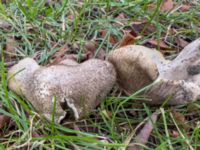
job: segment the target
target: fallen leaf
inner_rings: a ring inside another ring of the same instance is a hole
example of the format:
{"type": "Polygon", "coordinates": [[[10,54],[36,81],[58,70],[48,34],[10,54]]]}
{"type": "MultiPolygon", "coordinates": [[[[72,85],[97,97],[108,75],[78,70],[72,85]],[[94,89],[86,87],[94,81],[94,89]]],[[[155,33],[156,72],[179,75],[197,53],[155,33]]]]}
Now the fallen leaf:
{"type": "Polygon", "coordinates": [[[43,137],[35,130],[33,130],[32,133],[32,137],[36,138],[43,137]]]}
{"type": "Polygon", "coordinates": [[[87,53],[86,53],[88,57],[88,59],[95,57],[99,59],[100,59],[104,60],[106,55],[105,51],[101,48],[100,47],[99,51],[97,45],[95,42],[89,42],[85,44],[85,48],[87,51],[87,53]],[[98,50],[98,52],[96,51],[98,50]]]}
{"type": "Polygon", "coordinates": [[[124,34],[130,34],[135,37],[139,36],[138,35],[135,31],[136,30],[130,29],[128,30],[122,30],[124,34]]]}
{"type": "MultiPolygon", "coordinates": [[[[114,45],[114,44],[118,43],[118,39],[116,38],[117,37],[112,34],[110,34],[108,38],[109,38],[109,42],[114,45]]],[[[102,38],[106,38],[106,37],[108,33],[108,31],[106,30],[101,30],[100,33],[102,38]]]]}
{"type": "Polygon", "coordinates": [[[177,131],[173,130],[170,132],[172,132],[171,135],[172,137],[177,138],[179,137],[179,133],[177,131]]]}
{"type": "Polygon", "coordinates": [[[60,63],[58,62],[62,61],[65,55],[65,54],[69,49],[67,45],[64,46],[51,57],[50,64],[54,65],[60,63]]]}
{"type": "Polygon", "coordinates": [[[179,9],[183,12],[186,12],[190,10],[191,6],[189,5],[181,5],[183,6],[179,9]]]}
{"type": "Polygon", "coordinates": [[[176,120],[178,120],[178,122],[180,122],[184,124],[186,121],[185,116],[179,112],[177,112],[177,111],[173,109],[172,112],[173,115],[176,120]]]}
{"type": "Polygon", "coordinates": [[[59,57],[63,57],[65,54],[69,49],[67,45],[64,46],[52,56],[56,58],[59,57]]]}
{"type": "Polygon", "coordinates": [[[103,60],[105,59],[106,55],[105,51],[101,48],[97,54],[96,58],[103,60]]]}
{"type": "Polygon", "coordinates": [[[131,24],[133,25],[131,25],[136,32],[140,33],[143,29],[146,24],[146,21],[136,21],[131,24]]]}
{"type": "Polygon", "coordinates": [[[182,48],[183,48],[189,44],[190,43],[186,41],[180,37],[177,37],[176,40],[177,45],[181,47],[182,48]]]}
{"type": "Polygon", "coordinates": [[[113,35],[110,35],[109,40],[110,43],[113,44],[113,45],[118,43],[118,39],[113,35]]]}
{"type": "Polygon", "coordinates": [[[142,21],[137,21],[133,22],[131,26],[132,26],[133,30],[138,34],[141,34],[142,32],[142,35],[147,35],[151,33],[156,31],[156,30],[155,26],[149,23],[148,21],[144,20],[142,21]]]}
{"type": "Polygon", "coordinates": [[[185,131],[186,131],[191,127],[187,124],[186,123],[187,121],[185,117],[182,113],[179,112],[174,109],[173,108],[172,113],[173,115],[175,120],[176,120],[178,124],[180,124],[185,131]]]}
{"type": "Polygon", "coordinates": [[[101,30],[100,33],[102,38],[105,38],[107,34],[108,31],[106,30],[101,30]]]}
{"type": "Polygon", "coordinates": [[[8,125],[11,119],[10,118],[10,117],[4,115],[0,115],[0,129],[2,129],[7,123],[8,125]]]}
{"type": "Polygon", "coordinates": [[[97,48],[97,46],[95,42],[90,42],[92,41],[88,42],[87,42],[84,47],[85,47],[86,50],[92,52],[93,54],[96,50],[97,48]]]}
{"type": "Polygon", "coordinates": [[[87,53],[88,59],[93,58],[94,58],[94,57],[99,59],[104,60],[106,55],[105,51],[103,49],[99,49],[97,53],[97,51],[93,52],[89,52],[87,53]]]}
{"type": "Polygon", "coordinates": [[[167,46],[169,45],[166,45],[161,39],[159,42],[155,39],[151,39],[146,42],[148,43],[155,47],[160,47],[162,49],[171,49],[167,46]]]}
{"type": "Polygon", "coordinates": [[[165,12],[170,11],[173,7],[173,0],[163,0],[163,2],[162,2],[160,10],[163,12],[165,12]]]}
{"type": "Polygon", "coordinates": [[[127,150],[140,150],[141,148],[140,146],[135,144],[135,143],[139,143],[141,145],[145,145],[147,143],[151,133],[153,129],[153,123],[154,125],[157,120],[159,114],[158,112],[154,112],[150,118],[141,130],[134,139],[129,145],[127,148],[127,150]]]}
{"type": "Polygon", "coordinates": [[[119,46],[120,47],[127,46],[125,45],[130,45],[134,43],[136,38],[135,35],[136,35],[135,32],[131,31],[132,32],[125,33],[123,39],[120,41],[119,46]]]}

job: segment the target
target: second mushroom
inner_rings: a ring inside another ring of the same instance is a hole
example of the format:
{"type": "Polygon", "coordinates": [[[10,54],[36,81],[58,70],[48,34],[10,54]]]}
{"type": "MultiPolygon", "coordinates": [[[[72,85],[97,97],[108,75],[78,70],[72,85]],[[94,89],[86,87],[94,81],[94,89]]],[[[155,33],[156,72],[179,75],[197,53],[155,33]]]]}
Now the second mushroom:
{"type": "Polygon", "coordinates": [[[165,59],[159,51],[142,46],[136,45],[129,45],[115,50],[110,53],[108,59],[114,66],[116,70],[117,74],[117,81],[120,87],[129,95],[152,83],[154,83],[142,93],[151,100],[148,103],[158,105],[156,104],[161,104],[167,100],[169,104],[174,105],[186,104],[195,101],[200,98],[200,39],[197,39],[184,48],[181,52],[175,59],[171,61],[165,59]]]}

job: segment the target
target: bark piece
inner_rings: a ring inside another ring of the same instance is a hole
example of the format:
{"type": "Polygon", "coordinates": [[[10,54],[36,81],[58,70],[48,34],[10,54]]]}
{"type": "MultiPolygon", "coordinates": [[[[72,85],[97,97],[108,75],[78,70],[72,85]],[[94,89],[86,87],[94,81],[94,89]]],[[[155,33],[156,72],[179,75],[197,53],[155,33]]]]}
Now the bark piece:
{"type": "Polygon", "coordinates": [[[54,102],[52,102],[53,97],[56,96],[56,105],[55,118],[57,122],[68,112],[67,116],[72,118],[76,120],[81,118],[85,116],[93,110],[107,94],[110,91],[114,84],[116,79],[116,74],[114,69],[111,63],[104,61],[96,59],[92,59],[84,62],[85,63],[78,64],[72,60],[63,60],[60,64],[47,67],[42,67],[37,64],[32,58],[26,58],[22,60],[8,71],[8,76],[9,80],[8,85],[10,89],[18,94],[26,97],[39,112],[43,113],[46,117],[50,119],[53,111],[54,102]]]}

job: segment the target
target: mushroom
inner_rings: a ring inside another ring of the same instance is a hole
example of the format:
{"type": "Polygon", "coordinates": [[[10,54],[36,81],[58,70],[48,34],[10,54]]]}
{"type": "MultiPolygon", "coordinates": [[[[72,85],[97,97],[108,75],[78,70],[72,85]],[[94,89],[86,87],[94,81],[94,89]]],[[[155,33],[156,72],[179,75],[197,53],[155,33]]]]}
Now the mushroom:
{"type": "Polygon", "coordinates": [[[195,101],[200,98],[200,39],[198,39],[186,46],[174,60],[170,61],[165,59],[159,51],[142,46],[136,45],[130,45],[116,49],[110,53],[108,59],[114,66],[116,70],[117,74],[117,82],[122,89],[129,95],[146,86],[152,83],[152,85],[143,92],[143,95],[150,99],[149,104],[161,104],[167,100],[169,104],[173,105],[186,104],[195,101]]]}
{"type": "Polygon", "coordinates": [[[49,119],[51,119],[52,113],[54,110],[54,106],[56,106],[55,113],[55,118],[56,122],[60,122],[64,116],[77,120],[85,116],[93,110],[108,93],[116,82],[116,73],[114,68],[112,64],[106,61],[95,59],[91,59],[80,64],[72,60],[65,60],[56,65],[45,67],[39,66],[36,61],[30,58],[25,58],[15,65],[9,69],[8,74],[8,85],[11,90],[15,92],[19,95],[24,96],[37,110],[45,115],[49,119]]]}

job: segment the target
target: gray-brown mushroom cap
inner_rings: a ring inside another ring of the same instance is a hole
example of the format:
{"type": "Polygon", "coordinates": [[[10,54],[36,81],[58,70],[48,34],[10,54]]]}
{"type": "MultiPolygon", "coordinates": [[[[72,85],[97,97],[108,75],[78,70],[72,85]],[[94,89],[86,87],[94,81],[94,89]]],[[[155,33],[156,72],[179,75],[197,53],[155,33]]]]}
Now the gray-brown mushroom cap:
{"type": "Polygon", "coordinates": [[[10,76],[16,73],[20,69],[25,67],[25,71],[15,75],[9,82],[9,88],[17,93],[25,96],[33,105],[38,111],[43,113],[46,116],[50,118],[53,111],[53,97],[55,97],[56,103],[56,117],[62,116],[67,110],[71,110],[74,119],[79,119],[85,116],[92,111],[109,92],[113,86],[116,80],[116,74],[112,64],[108,62],[100,60],[94,59],[89,60],[83,63],[77,65],[73,62],[71,66],[69,61],[65,61],[60,64],[48,67],[41,67],[37,68],[34,72],[29,73],[27,72],[28,68],[25,62],[29,61],[29,67],[33,67],[36,63],[30,58],[22,60],[16,65],[11,68],[8,74],[10,76]],[[12,86],[15,81],[19,84],[23,87],[22,93],[18,93],[18,87],[12,86]]]}
{"type": "Polygon", "coordinates": [[[129,45],[115,50],[109,53],[108,60],[109,61],[113,64],[116,70],[117,74],[117,81],[119,85],[125,92],[130,94],[134,91],[138,90],[142,87],[151,83],[158,77],[158,69],[155,62],[152,60],[156,60],[158,56],[160,59],[159,53],[155,50],[151,50],[145,47],[137,45],[129,45]]]}
{"type": "Polygon", "coordinates": [[[26,58],[22,60],[17,64],[12,67],[8,70],[8,86],[11,90],[15,92],[19,95],[23,95],[25,94],[27,89],[26,86],[28,83],[30,78],[32,78],[33,73],[38,69],[41,67],[36,63],[36,61],[30,58],[26,58]]]}

